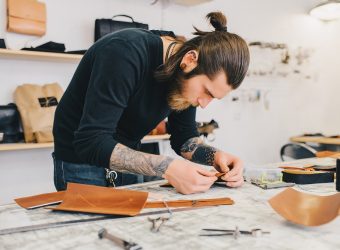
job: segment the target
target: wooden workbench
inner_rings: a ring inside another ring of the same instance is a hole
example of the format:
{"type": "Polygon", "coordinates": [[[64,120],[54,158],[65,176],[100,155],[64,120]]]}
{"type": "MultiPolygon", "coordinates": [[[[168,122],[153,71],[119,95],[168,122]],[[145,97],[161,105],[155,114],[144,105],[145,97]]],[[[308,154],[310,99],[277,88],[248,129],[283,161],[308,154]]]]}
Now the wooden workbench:
{"type": "MultiPolygon", "coordinates": [[[[99,229],[105,227],[110,233],[138,243],[146,250],[153,249],[183,249],[187,250],[196,249],[309,249],[340,249],[340,217],[325,225],[317,227],[306,227],[293,224],[280,217],[270,206],[267,200],[276,194],[284,190],[284,188],[268,190],[263,190],[246,182],[241,188],[233,189],[215,186],[205,193],[184,196],[177,193],[172,189],[158,187],[162,181],[128,186],[130,189],[147,191],[160,194],[167,199],[192,199],[228,196],[234,200],[236,204],[229,206],[210,207],[180,212],[174,212],[170,220],[162,228],[160,232],[154,233],[150,231],[151,224],[148,220],[148,216],[142,216],[103,220],[99,221],[29,232],[0,235],[0,249],[120,249],[107,239],[99,239],[97,235],[99,229]],[[237,240],[230,236],[210,237],[200,237],[201,229],[206,228],[233,229],[237,226],[242,230],[247,230],[255,228],[260,228],[271,233],[262,237],[240,236],[237,240]]],[[[99,215],[59,212],[54,212],[41,208],[33,210],[25,210],[15,204],[0,206],[0,229],[61,221],[91,218],[99,215]]],[[[335,193],[335,188],[333,183],[324,184],[306,185],[294,188],[324,195],[335,193]]],[[[320,165],[320,161],[333,161],[334,159],[325,158],[316,160],[312,159],[295,161],[295,165],[302,165],[315,162],[320,165]]],[[[283,163],[262,166],[268,168],[275,168],[283,163]]],[[[151,212],[144,209],[142,213],[151,212]]]]}

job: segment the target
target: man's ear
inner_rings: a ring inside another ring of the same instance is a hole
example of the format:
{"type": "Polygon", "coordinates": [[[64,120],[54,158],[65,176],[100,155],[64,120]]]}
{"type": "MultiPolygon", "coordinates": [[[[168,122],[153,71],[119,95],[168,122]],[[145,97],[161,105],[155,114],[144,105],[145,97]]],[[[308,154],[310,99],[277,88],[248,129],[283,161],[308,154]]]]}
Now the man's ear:
{"type": "Polygon", "coordinates": [[[195,67],[196,69],[198,58],[198,52],[195,50],[190,50],[184,55],[180,64],[180,66],[184,73],[188,73],[192,71],[195,67]]]}

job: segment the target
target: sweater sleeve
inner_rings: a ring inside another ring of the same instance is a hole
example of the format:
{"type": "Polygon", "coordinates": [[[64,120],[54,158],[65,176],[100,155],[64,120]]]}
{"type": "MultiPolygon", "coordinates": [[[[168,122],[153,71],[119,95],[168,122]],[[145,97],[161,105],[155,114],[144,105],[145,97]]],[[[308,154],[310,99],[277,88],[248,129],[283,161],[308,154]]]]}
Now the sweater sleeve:
{"type": "Polygon", "coordinates": [[[168,127],[170,135],[171,133],[170,141],[172,149],[179,155],[181,155],[180,149],[185,142],[191,138],[200,136],[197,130],[195,118],[196,118],[196,107],[190,107],[184,111],[178,112],[172,112],[168,118],[168,127]]]}
{"type": "Polygon", "coordinates": [[[127,107],[129,99],[137,85],[140,70],[138,66],[138,56],[133,54],[134,50],[124,41],[118,40],[96,49],[92,65],[92,70],[84,103],[83,112],[78,129],[74,132],[74,139],[73,143],[76,153],[81,160],[89,164],[104,167],[108,167],[113,149],[118,142],[113,137],[120,118],[125,108],[127,107]]]}

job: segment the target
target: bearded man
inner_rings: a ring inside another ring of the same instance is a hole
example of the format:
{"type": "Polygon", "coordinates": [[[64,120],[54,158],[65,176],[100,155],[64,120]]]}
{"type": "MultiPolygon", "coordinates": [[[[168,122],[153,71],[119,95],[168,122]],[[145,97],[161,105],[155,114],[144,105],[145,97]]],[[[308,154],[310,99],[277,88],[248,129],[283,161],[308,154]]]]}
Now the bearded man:
{"type": "Polygon", "coordinates": [[[217,171],[226,173],[223,177],[227,186],[237,187],[243,184],[243,165],[239,158],[203,143],[197,131],[195,119],[197,107],[205,108],[213,98],[221,99],[240,85],[246,74],[249,63],[249,52],[246,42],[239,36],[227,31],[225,16],[219,12],[212,12],[206,16],[215,30],[210,32],[205,32],[195,28],[195,37],[185,42],[181,42],[165,33],[138,29],[127,29],[110,34],[100,39],[86,52],[75,73],[56,110],[53,130],[55,142],[54,163],[54,181],[57,190],[65,190],[68,182],[107,186],[112,184],[112,174],[118,173],[118,177],[113,183],[118,186],[130,183],[128,179],[133,174],[162,177],[168,180],[180,193],[187,194],[207,191],[217,179],[214,172],[206,170],[200,164],[214,166],[217,171]],[[166,156],[149,154],[138,151],[141,139],[151,131],[161,120],[168,119],[171,146],[183,159],[176,159],[166,156]]]}

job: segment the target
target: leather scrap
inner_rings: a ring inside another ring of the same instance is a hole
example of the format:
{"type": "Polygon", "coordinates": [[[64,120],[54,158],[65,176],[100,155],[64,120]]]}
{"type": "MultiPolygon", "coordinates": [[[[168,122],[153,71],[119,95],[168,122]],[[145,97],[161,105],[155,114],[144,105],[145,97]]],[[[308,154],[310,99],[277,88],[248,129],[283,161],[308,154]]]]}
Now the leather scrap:
{"type": "Polygon", "coordinates": [[[53,204],[62,202],[63,199],[65,194],[65,191],[59,191],[61,192],[56,192],[48,193],[37,195],[15,199],[15,202],[20,206],[27,209],[31,209],[53,204]]]}
{"type": "Polygon", "coordinates": [[[166,202],[159,201],[147,202],[144,207],[145,208],[166,208],[166,205],[170,207],[201,207],[206,206],[227,205],[233,205],[235,201],[227,197],[223,197],[225,198],[214,198],[208,199],[188,200],[182,200],[164,201],[166,202]]]}
{"type": "Polygon", "coordinates": [[[308,226],[319,226],[328,223],[336,218],[340,212],[340,193],[335,194],[327,196],[322,196],[316,195],[300,192],[292,188],[287,188],[282,192],[273,197],[268,201],[272,208],[280,215],[284,218],[291,222],[301,225],[308,226]]]}

